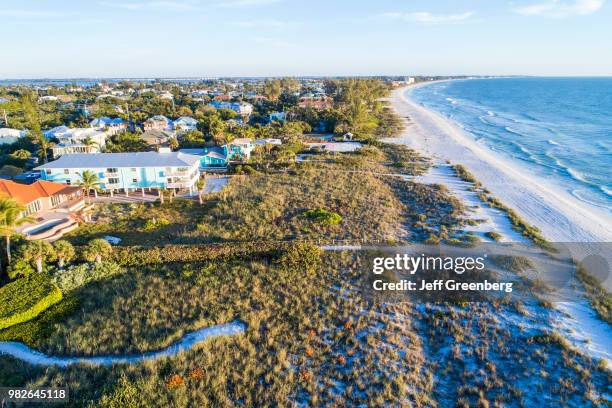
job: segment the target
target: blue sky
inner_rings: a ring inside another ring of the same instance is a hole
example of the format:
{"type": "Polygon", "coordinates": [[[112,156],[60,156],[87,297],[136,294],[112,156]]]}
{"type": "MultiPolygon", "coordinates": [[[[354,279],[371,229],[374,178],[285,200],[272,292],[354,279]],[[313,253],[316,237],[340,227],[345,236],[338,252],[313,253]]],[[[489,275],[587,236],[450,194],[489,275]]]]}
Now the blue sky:
{"type": "Polygon", "coordinates": [[[0,34],[3,38],[0,56],[0,78],[232,76],[323,75],[419,75],[476,74],[580,75],[612,75],[612,3],[605,0],[429,0],[163,0],[14,1],[0,0],[0,34]]]}

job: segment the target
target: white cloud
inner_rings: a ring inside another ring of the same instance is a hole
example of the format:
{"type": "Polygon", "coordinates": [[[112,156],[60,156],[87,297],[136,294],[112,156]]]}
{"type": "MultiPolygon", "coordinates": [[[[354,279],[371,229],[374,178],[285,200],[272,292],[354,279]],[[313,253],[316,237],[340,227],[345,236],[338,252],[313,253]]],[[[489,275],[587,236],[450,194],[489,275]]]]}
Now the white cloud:
{"type": "Polygon", "coordinates": [[[134,11],[145,10],[185,11],[195,10],[198,5],[225,8],[241,8],[267,5],[280,2],[284,0],[195,0],[153,0],[149,1],[134,1],[130,2],[106,1],[101,2],[100,4],[111,7],[134,11]]]}
{"type": "Polygon", "coordinates": [[[293,27],[301,24],[295,22],[275,20],[253,20],[251,21],[236,21],[231,24],[238,27],[247,28],[280,28],[293,27]]]}
{"type": "Polygon", "coordinates": [[[419,12],[410,12],[406,13],[398,12],[392,12],[381,14],[380,17],[390,20],[396,20],[410,22],[416,22],[426,24],[444,24],[464,22],[469,20],[475,13],[471,11],[458,14],[435,14],[424,11],[419,12]]]}
{"type": "Polygon", "coordinates": [[[14,9],[0,9],[0,16],[8,17],[21,18],[35,18],[54,17],[58,17],[64,15],[63,13],[55,12],[56,11],[38,10],[14,9]]]}
{"type": "Polygon", "coordinates": [[[283,0],[218,0],[218,6],[221,7],[233,8],[261,6],[268,5],[281,2],[283,0]]]}
{"type": "Polygon", "coordinates": [[[544,2],[518,8],[514,10],[520,14],[530,16],[542,16],[558,18],[562,18],[574,16],[582,16],[591,14],[599,10],[604,4],[606,0],[551,0],[544,2]]]}
{"type": "Polygon", "coordinates": [[[136,11],[141,10],[153,9],[171,11],[186,11],[194,9],[195,2],[191,1],[145,1],[143,2],[127,2],[123,3],[103,2],[101,4],[112,7],[136,11]]]}
{"type": "Polygon", "coordinates": [[[254,37],[253,40],[257,43],[268,46],[268,47],[279,48],[288,48],[296,46],[292,43],[283,40],[278,38],[258,37],[254,37]]]}

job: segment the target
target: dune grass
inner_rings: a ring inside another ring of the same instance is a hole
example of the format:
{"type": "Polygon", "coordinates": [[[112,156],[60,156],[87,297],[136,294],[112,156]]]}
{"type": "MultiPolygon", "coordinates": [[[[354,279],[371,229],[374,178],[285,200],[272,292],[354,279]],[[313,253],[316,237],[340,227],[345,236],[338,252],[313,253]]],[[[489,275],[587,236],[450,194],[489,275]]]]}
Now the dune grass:
{"type": "Polygon", "coordinates": [[[578,264],[576,271],[576,275],[583,285],[585,289],[586,295],[588,298],[592,307],[603,320],[612,325],[612,296],[601,284],[597,278],[592,275],[584,265],[578,264]]]}
{"type": "MultiPolygon", "coordinates": [[[[462,165],[458,164],[452,166],[457,176],[464,181],[473,184],[473,188],[478,194],[478,196],[482,202],[488,204],[491,208],[496,208],[506,213],[514,229],[525,237],[529,239],[537,245],[547,250],[554,251],[554,247],[546,239],[538,228],[530,224],[526,221],[513,209],[507,206],[491,194],[473,174],[462,165]]],[[[490,238],[495,240],[494,236],[490,238]]]]}

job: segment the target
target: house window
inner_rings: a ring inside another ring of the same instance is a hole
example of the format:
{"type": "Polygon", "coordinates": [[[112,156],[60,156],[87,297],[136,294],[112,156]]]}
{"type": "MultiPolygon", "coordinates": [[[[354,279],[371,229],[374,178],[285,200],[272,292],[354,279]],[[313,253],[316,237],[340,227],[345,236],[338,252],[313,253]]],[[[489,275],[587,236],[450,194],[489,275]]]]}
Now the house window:
{"type": "Polygon", "coordinates": [[[71,180],[70,179],[66,179],[65,182],[65,184],[70,185],[71,185],[71,180]]]}
{"type": "Polygon", "coordinates": [[[133,179],[132,180],[133,183],[138,183],[138,179],[135,178],[133,179]]]}
{"type": "Polygon", "coordinates": [[[118,169],[116,168],[108,168],[106,169],[107,173],[118,173],[118,169]]]}
{"type": "Polygon", "coordinates": [[[64,174],[69,174],[69,169],[64,169],[64,174]]]}
{"type": "Polygon", "coordinates": [[[119,178],[109,178],[108,180],[108,184],[119,184],[119,178]]]}
{"type": "Polygon", "coordinates": [[[47,175],[51,175],[52,172],[51,169],[46,169],[46,173],[47,175]]]}
{"type": "Polygon", "coordinates": [[[138,170],[135,168],[131,168],[132,173],[133,172],[136,172],[138,170]]]}

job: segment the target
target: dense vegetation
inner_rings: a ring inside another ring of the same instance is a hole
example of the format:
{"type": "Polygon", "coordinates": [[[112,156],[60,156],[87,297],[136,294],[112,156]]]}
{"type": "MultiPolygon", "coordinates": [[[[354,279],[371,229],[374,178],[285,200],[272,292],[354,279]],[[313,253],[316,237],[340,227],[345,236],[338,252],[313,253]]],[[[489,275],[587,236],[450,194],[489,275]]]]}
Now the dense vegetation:
{"type": "MultiPolygon", "coordinates": [[[[313,131],[344,133],[351,132],[360,140],[397,135],[402,127],[401,121],[381,98],[389,94],[389,85],[383,81],[371,79],[328,80],[321,82],[334,106],[324,109],[300,108],[295,93],[311,91],[310,87],[288,77],[257,85],[243,84],[244,88],[256,91],[265,99],[254,101],[255,113],[249,118],[240,118],[234,110],[216,109],[207,104],[213,100],[212,95],[196,100],[188,93],[202,87],[227,88],[225,83],[187,84],[155,83],[151,84],[123,82],[114,86],[117,92],[131,92],[129,96],[113,97],[106,94],[103,85],[75,90],[71,87],[50,87],[46,93],[59,99],[54,101],[42,101],[27,87],[0,88],[0,96],[5,96],[10,100],[0,104],[10,127],[29,130],[27,136],[12,144],[0,146],[0,173],[13,178],[26,168],[30,157],[46,162],[50,156],[50,149],[57,140],[47,139],[42,132],[55,126],[88,127],[90,119],[101,116],[118,117],[130,124],[129,131],[110,136],[105,147],[107,152],[128,152],[145,151],[150,148],[141,136],[143,122],[152,116],[163,115],[173,119],[183,116],[191,116],[197,120],[197,130],[181,134],[168,142],[173,149],[221,145],[240,137],[260,138],[279,138],[289,141],[297,136],[313,131]],[[271,112],[286,112],[290,120],[286,122],[269,122],[268,117],[271,112]],[[173,96],[171,100],[160,95],[167,91],[173,96]],[[244,124],[236,120],[246,120],[244,124]]],[[[230,98],[235,102],[245,102],[244,94],[230,98]]]]}
{"type": "Polygon", "coordinates": [[[62,294],[58,288],[51,282],[47,276],[40,274],[33,274],[26,277],[12,282],[0,288],[0,329],[2,329],[31,320],[48,308],[62,299],[62,294]]]}

